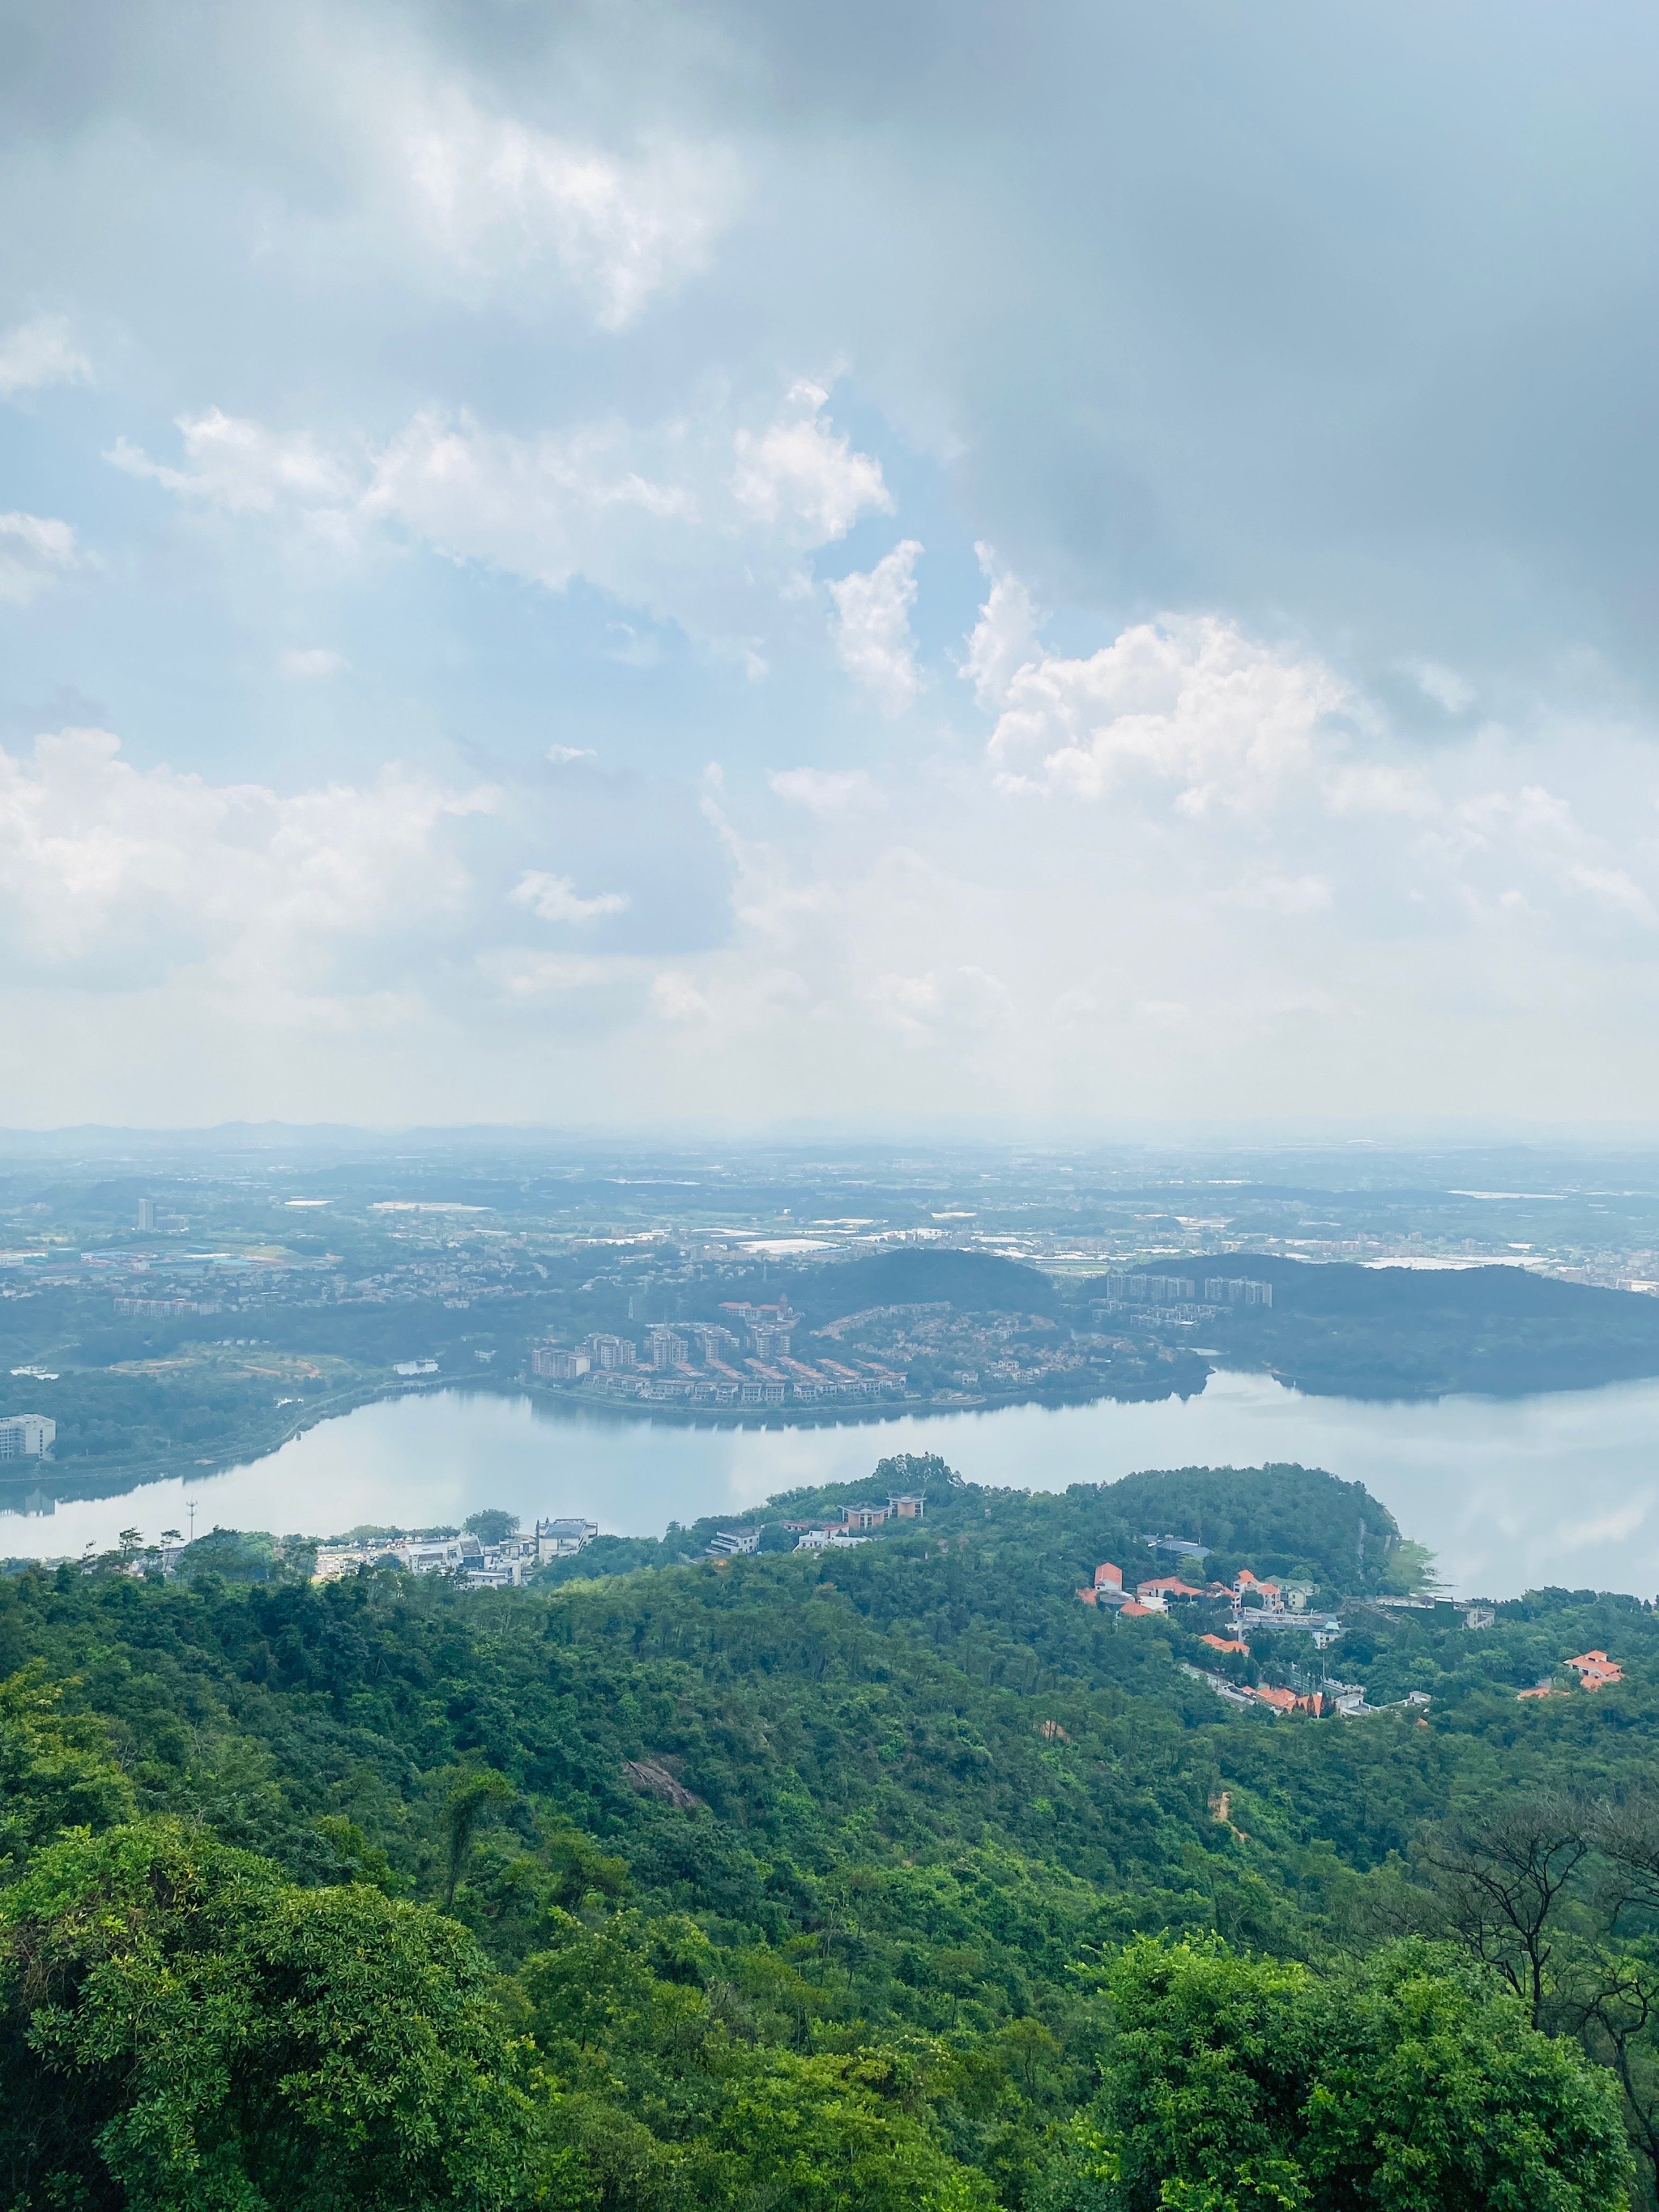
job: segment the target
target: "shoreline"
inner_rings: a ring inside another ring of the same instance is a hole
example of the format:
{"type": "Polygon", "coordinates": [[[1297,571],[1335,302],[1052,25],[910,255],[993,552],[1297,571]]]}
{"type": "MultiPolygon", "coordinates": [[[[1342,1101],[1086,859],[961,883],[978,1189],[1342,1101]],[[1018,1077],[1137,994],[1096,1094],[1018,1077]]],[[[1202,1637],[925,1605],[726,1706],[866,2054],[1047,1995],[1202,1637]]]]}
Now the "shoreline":
{"type": "Polygon", "coordinates": [[[522,1399],[544,1412],[615,1423],[736,1431],[868,1426],[957,1414],[993,1413],[1033,1403],[1058,1408],[1099,1402],[1150,1403],[1199,1395],[1213,1369],[1207,1366],[1196,1390],[1169,1389],[1119,1394],[1108,1390],[1018,1392],[940,1402],[927,1398],[817,1406],[736,1408],[683,1407],[594,1398],[538,1383],[535,1378],[430,1376],[395,1383],[357,1385],[307,1406],[269,1441],[238,1445],[205,1462],[173,1454],[111,1463],[45,1460],[0,1476],[0,1513],[24,1510],[27,1495],[49,1492],[55,1503],[88,1502],[173,1480],[210,1481],[240,1468],[259,1464],[312,1429],[367,1408],[434,1392],[522,1399]]]}
{"type": "Polygon", "coordinates": [[[1030,1406],[1056,1411],[1097,1404],[1146,1405],[1200,1396],[1216,1374],[1257,1375],[1304,1397],[1376,1407],[1432,1405],[1462,1398],[1503,1407],[1535,1397],[1567,1398],[1659,1378],[1652,1375],[1617,1375],[1540,1389],[1362,1392],[1324,1389],[1273,1367],[1237,1367],[1206,1358],[1201,1376],[1175,1377],[1166,1388],[1121,1391],[1096,1388],[1017,1391],[940,1400],[921,1397],[794,1407],[700,1407],[584,1396],[579,1388],[550,1386],[530,1376],[437,1375],[387,1382],[366,1381],[307,1405],[271,1433],[237,1442],[207,1461],[173,1453],[112,1462],[55,1460],[10,1462],[0,1474],[0,1514],[28,1514],[30,1496],[49,1497],[54,1506],[121,1495],[170,1480],[208,1481],[262,1463],[307,1431],[374,1406],[436,1392],[523,1400],[548,1416],[591,1419],[599,1425],[738,1433],[871,1427],[958,1416],[988,1416],[1030,1406]]]}

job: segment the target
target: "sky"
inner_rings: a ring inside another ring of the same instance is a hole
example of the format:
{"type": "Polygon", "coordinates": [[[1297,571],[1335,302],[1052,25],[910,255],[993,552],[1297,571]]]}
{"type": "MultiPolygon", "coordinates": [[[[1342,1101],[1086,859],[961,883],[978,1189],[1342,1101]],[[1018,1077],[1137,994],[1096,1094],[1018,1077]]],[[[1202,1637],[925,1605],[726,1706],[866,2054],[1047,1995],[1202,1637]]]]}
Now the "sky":
{"type": "Polygon", "coordinates": [[[994,4],[970,0],[431,3],[0,0],[0,1125],[252,1121],[646,1125],[1400,1116],[1652,1125],[1659,1084],[1659,141],[1650,127],[1659,15],[1622,0],[1585,9],[1510,0],[994,4]]]}

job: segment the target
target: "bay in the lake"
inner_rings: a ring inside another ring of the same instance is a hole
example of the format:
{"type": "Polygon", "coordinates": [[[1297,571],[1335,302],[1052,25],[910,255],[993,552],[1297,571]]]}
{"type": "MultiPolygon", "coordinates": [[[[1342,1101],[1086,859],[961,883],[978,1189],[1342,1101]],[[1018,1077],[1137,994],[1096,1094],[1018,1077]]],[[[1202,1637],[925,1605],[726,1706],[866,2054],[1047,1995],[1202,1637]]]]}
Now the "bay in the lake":
{"type": "Polygon", "coordinates": [[[738,1510],[796,1486],[866,1478],[880,1455],[934,1450],[977,1483],[1054,1490],[1149,1468],[1297,1462],[1362,1481],[1392,1510],[1403,1532],[1432,1548],[1448,1583],[1462,1595],[1505,1596],[1545,1583],[1651,1594],[1659,1589],[1659,1380],[1505,1401],[1460,1396],[1414,1403],[1377,1403],[1301,1395],[1260,1375],[1216,1373],[1196,1398],[949,1413],[832,1426],[725,1429],[614,1419],[501,1394],[441,1390],[381,1402],[315,1426],[266,1458],[217,1475],[150,1482],[117,1497],[61,1502],[30,1514],[0,1510],[0,1556],[72,1557],[136,1524],[151,1539],[164,1528],[215,1526],[328,1535],[359,1524],[417,1527],[458,1522],[483,1505],[501,1505],[522,1516],[582,1514],[611,1534],[659,1534],[668,1522],[738,1510]]]}

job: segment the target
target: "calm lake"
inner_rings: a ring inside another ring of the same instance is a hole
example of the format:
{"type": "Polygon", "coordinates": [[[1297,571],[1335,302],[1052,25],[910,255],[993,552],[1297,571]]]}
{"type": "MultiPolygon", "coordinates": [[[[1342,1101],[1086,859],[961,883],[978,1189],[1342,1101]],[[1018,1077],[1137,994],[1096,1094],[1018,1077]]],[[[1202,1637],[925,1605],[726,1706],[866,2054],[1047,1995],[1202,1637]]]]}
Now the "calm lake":
{"type": "Polygon", "coordinates": [[[1149,1468],[1296,1461],[1362,1481],[1392,1510],[1403,1531],[1436,1551],[1443,1577],[1460,1595],[1505,1596],[1547,1582],[1653,1595],[1659,1588],[1659,1380],[1505,1401],[1457,1397],[1419,1404],[1379,1404],[1298,1395],[1260,1375],[1216,1374],[1196,1399],[947,1414],[834,1427],[721,1430],[597,1418],[490,1393],[428,1392],[374,1405],[312,1429],[267,1458],[213,1477],[150,1483],[115,1498],[62,1503],[40,1513],[0,1512],[0,1556],[64,1556],[112,1545],[119,1528],[136,1523],[149,1539],[168,1526],[203,1532],[216,1525],[327,1535],[361,1523],[420,1526],[456,1522],[487,1504],[533,1516],[582,1513],[611,1534],[659,1534],[667,1522],[744,1507],[795,1485],[861,1478],[888,1452],[934,1450],[980,1483],[1056,1490],[1149,1468]]]}

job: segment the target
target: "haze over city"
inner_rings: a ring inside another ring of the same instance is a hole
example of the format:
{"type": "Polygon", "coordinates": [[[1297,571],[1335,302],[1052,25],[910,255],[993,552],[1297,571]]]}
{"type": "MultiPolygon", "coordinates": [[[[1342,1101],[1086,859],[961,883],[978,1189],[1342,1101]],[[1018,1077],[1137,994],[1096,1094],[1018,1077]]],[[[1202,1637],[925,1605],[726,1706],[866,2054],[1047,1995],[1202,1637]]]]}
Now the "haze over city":
{"type": "Polygon", "coordinates": [[[585,1123],[1328,1115],[1647,1122],[1656,1071],[1654,543],[1654,17],[1632,7],[1125,8],[273,6],[126,5],[6,9],[0,262],[0,1018],[14,1043],[3,1121],[196,1127],[229,1120],[585,1123]]]}

